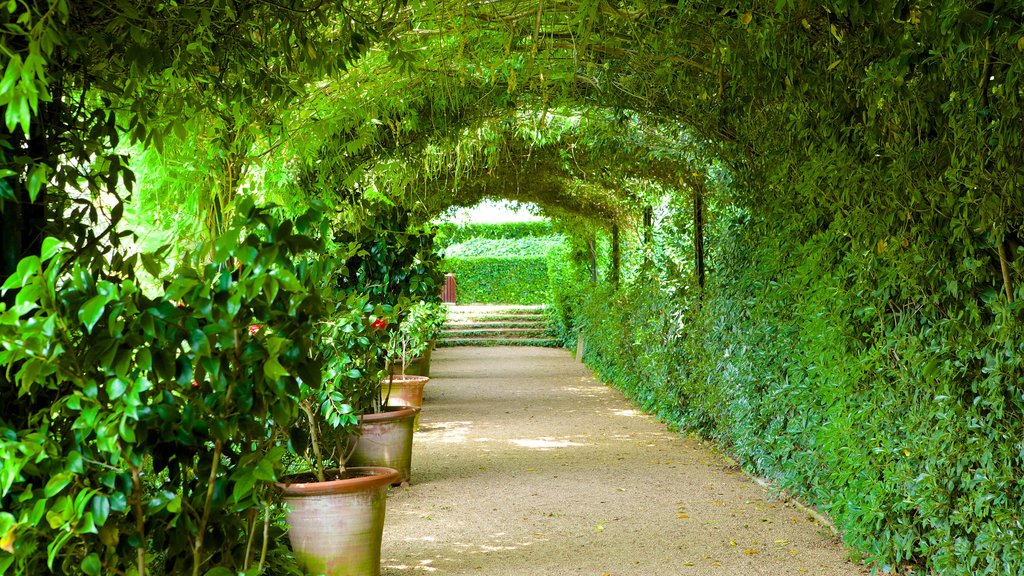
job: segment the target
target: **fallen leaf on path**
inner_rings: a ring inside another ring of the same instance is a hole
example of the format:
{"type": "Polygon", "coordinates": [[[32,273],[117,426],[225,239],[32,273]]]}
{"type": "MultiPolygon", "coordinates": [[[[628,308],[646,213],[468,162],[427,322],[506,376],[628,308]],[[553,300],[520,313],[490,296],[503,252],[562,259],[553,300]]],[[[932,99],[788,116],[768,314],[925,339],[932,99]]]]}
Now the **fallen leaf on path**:
{"type": "Polygon", "coordinates": [[[757,554],[761,551],[758,549],[750,548],[744,550],[743,553],[747,555],[752,555],[757,554]]]}

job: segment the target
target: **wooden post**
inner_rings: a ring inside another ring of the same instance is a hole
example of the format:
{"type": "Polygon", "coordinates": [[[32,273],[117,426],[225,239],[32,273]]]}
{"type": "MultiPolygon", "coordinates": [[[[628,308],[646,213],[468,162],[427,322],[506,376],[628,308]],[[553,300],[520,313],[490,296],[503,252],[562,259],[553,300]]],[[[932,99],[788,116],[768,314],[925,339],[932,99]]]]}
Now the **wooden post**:
{"type": "Polygon", "coordinates": [[[598,280],[597,250],[596,241],[596,234],[588,240],[588,247],[590,254],[590,258],[591,278],[592,282],[596,284],[598,280]]]}
{"type": "Polygon", "coordinates": [[[703,198],[703,183],[699,182],[693,188],[694,247],[695,253],[695,268],[699,289],[703,293],[705,282],[704,230],[704,226],[705,212],[703,198]]]}
{"type": "Polygon", "coordinates": [[[653,209],[650,205],[644,208],[643,217],[643,225],[644,229],[643,233],[644,251],[644,265],[650,264],[653,247],[653,209]]]}
{"type": "Polygon", "coordinates": [[[612,228],[612,236],[610,281],[613,287],[617,289],[620,283],[621,255],[621,249],[620,232],[618,224],[614,224],[612,228]]]}

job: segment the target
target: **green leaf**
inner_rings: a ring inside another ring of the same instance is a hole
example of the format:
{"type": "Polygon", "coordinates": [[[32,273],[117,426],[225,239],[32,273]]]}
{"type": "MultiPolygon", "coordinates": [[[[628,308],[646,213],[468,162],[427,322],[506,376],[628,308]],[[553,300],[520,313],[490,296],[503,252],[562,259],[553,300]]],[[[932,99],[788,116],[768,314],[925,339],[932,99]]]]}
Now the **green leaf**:
{"type": "Polygon", "coordinates": [[[106,388],[109,399],[114,400],[122,396],[127,388],[127,383],[123,380],[119,378],[114,378],[107,383],[106,388]]]}
{"type": "Polygon", "coordinates": [[[86,327],[87,331],[91,333],[92,329],[102,316],[106,304],[110,298],[106,296],[98,295],[88,300],[78,312],[78,317],[86,327]]]}
{"type": "Polygon", "coordinates": [[[29,172],[28,185],[28,190],[30,201],[35,202],[38,196],[47,180],[47,173],[48,167],[44,164],[35,164],[29,172]]]}
{"type": "Polygon", "coordinates": [[[102,567],[98,554],[94,552],[83,558],[81,565],[81,569],[83,573],[89,576],[96,576],[100,575],[102,567]]]}
{"type": "Polygon", "coordinates": [[[102,526],[105,524],[110,512],[110,500],[108,496],[98,494],[94,496],[91,502],[91,509],[94,520],[98,526],[102,526]]]}
{"type": "Polygon", "coordinates": [[[124,415],[119,423],[118,430],[119,436],[126,441],[133,444],[136,440],[135,431],[128,421],[129,419],[127,415],[124,415]]]}
{"type": "Polygon", "coordinates": [[[3,285],[1,289],[19,288],[25,285],[26,280],[34,274],[38,274],[41,270],[39,257],[33,256],[29,256],[19,261],[15,273],[8,278],[3,285]]]}
{"type": "Polygon", "coordinates": [[[161,274],[162,270],[161,264],[156,256],[150,253],[140,253],[140,259],[144,269],[148,273],[152,276],[159,278],[161,274]]]}
{"type": "Polygon", "coordinates": [[[71,479],[70,475],[62,472],[50,478],[44,489],[44,496],[47,498],[51,498],[65,488],[70,483],[71,479]]]}
{"type": "Polygon", "coordinates": [[[289,373],[280,363],[277,356],[271,356],[264,364],[264,372],[266,379],[273,382],[289,375],[289,373]]]}
{"type": "Polygon", "coordinates": [[[64,243],[58,239],[51,237],[45,237],[42,243],[41,254],[41,260],[48,260],[61,251],[64,246],[64,243]]]}

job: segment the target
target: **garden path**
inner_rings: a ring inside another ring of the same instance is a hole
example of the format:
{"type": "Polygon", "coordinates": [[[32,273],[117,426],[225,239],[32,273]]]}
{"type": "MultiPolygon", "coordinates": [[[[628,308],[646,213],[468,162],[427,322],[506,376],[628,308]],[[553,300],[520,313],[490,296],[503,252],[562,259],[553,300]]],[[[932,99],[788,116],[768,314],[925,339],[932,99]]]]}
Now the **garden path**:
{"type": "Polygon", "coordinates": [[[384,576],[421,574],[519,576],[819,575],[824,576],[864,575],[868,571],[848,561],[844,550],[827,529],[796,505],[772,500],[759,485],[703,442],[673,433],[652,417],[634,410],[619,392],[601,383],[566,350],[523,347],[462,347],[436,350],[414,450],[412,485],[390,494],[382,553],[384,576]]]}

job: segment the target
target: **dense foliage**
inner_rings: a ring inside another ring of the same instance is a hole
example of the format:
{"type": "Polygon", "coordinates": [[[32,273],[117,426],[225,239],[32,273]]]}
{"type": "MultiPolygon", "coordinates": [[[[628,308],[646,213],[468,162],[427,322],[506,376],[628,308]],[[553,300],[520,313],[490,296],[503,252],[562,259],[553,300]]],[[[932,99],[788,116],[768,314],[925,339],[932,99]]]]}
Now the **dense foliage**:
{"type": "MultiPolygon", "coordinates": [[[[3,75],[0,79],[0,204],[6,352],[12,365],[2,383],[4,436],[5,480],[0,526],[0,562],[34,565],[45,541],[87,574],[115,559],[65,543],[97,540],[89,525],[105,512],[65,498],[69,493],[128,494],[140,454],[71,427],[80,409],[55,401],[79,390],[122,440],[146,417],[107,413],[136,402],[123,373],[150,374],[142,339],[151,304],[159,309],[153,327],[178,314],[131,279],[140,261],[121,222],[159,231],[159,238],[222,238],[239,196],[283,201],[296,214],[314,198],[338,206],[350,219],[337,241],[360,244],[404,217],[416,222],[489,196],[535,202],[568,232],[571,265],[534,270],[539,286],[552,274],[589,289],[582,297],[555,291],[556,319],[567,340],[582,328],[591,362],[658,412],[726,443],[751,469],[770,476],[830,512],[851,544],[880,566],[922,565],[943,575],[1010,574],[1022,571],[1024,449],[1020,239],[1024,72],[1024,14],[1017,3],[950,0],[915,2],[692,1],[657,3],[636,0],[508,3],[262,1],[132,4],[35,0],[1,5],[3,75]],[[19,335],[20,329],[65,341],[58,349],[90,359],[87,372],[56,382],[61,358],[41,363],[16,356],[38,344],[19,335]],[[111,488],[78,454],[125,459],[111,488]],[[61,333],[37,317],[60,318],[73,328],[61,333]],[[24,502],[12,497],[13,482],[31,484],[24,502]]],[[[135,533],[112,544],[118,551],[194,549],[205,533],[195,521],[176,531],[135,533]]],[[[429,242],[401,255],[366,249],[383,267],[353,262],[348,283],[371,279],[391,305],[391,267],[420,262],[429,242]]],[[[264,286],[263,272],[241,271],[238,279],[197,263],[219,259],[217,244],[207,243],[202,254],[163,254],[192,264],[199,280],[264,286]]],[[[235,300],[223,297],[196,308],[189,321],[231,324],[213,340],[235,331],[235,300]]],[[[176,388],[152,402],[219,410],[223,395],[190,401],[176,388]]],[[[166,349],[188,340],[190,354],[208,350],[177,325],[167,328],[166,349]]],[[[246,566],[227,538],[215,540],[226,567],[246,566]]],[[[170,511],[155,504],[153,521],[196,515],[199,508],[170,511]]],[[[196,467],[211,466],[210,442],[196,441],[196,467]]],[[[195,505],[193,487],[182,487],[164,500],[195,505]]],[[[142,396],[175,385],[161,376],[142,396]]]]}
{"type": "Polygon", "coordinates": [[[475,257],[473,258],[447,258],[443,267],[446,271],[455,275],[457,284],[457,303],[462,304],[478,303],[507,304],[537,304],[545,301],[548,289],[548,266],[546,257],[475,257]]]}
{"type": "Polygon", "coordinates": [[[311,258],[324,249],[309,235],[318,233],[310,218],[280,223],[263,211],[246,210],[216,242],[195,254],[212,254],[212,260],[197,258],[172,271],[164,270],[160,254],[141,254],[142,265],[163,281],[159,295],[142,292],[129,265],[117,268],[90,253],[75,255],[66,244],[48,238],[42,256],[23,259],[3,289],[17,289],[16,304],[0,317],[0,365],[13,376],[11,386],[0,391],[5,409],[0,425],[3,440],[0,527],[7,552],[0,557],[0,568],[20,574],[71,573],[148,573],[205,574],[213,566],[240,572],[265,564],[267,549],[263,526],[269,520],[270,486],[285,450],[275,431],[296,421],[298,385],[320,386],[320,364],[309,354],[317,318],[323,315],[323,300],[316,291],[323,269],[311,258]]]}
{"type": "Polygon", "coordinates": [[[532,236],[513,240],[501,239],[472,238],[460,243],[449,246],[444,252],[445,257],[467,258],[484,257],[528,257],[545,256],[564,241],[563,237],[552,235],[537,237],[532,236]]]}
{"type": "MultiPolygon", "coordinates": [[[[636,282],[618,292],[600,285],[584,298],[568,298],[574,325],[584,333],[587,362],[645,407],[673,424],[718,439],[752,472],[763,475],[829,513],[849,544],[880,565],[899,566],[926,563],[943,574],[1012,574],[1024,567],[1019,512],[1021,506],[1024,391],[1012,384],[1016,355],[1005,347],[1020,338],[1012,310],[990,285],[955,321],[928,309],[952,310],[949,291],[929,296],[930,305],[916,304],[909,319],[880,299],[888,288],[864,271],[881,272],[878,249],[838,258],[825,248],[834,238],[818,234],[796,243],[789,238],[770,241],[779,223],[739,218],[725,222],[713,275],[701,303],[665,288],[677,282],[660,267],[647,268],[636,282]]],[[[961,289],[979,280],[960,276],[961,289]]]]}
{"type": "Polygon", "coordinates": [[[553,253],[561,254],[558,248],[564,244],[565,237],[553,233],[550,221],[535,222],[518,222],[494,224],[464,224],[454,228],[448,227],[449,239],[461,239],[456,243],[450,243],[444,250],[445,258],[443,267],[446,272],[455,274],[457,285],[457,298],[459,303],[536,304],[544,302],[550,289],[549,255],[553,253]]]}
{"type": "Polygon", "coordinates": [[[551,236],[553,231],[551,222],[546,220],[499,223],[459,223],[443,222],[437,225],[436,240],[438,250],[445,250],[450,246],[464,243],[475,239],[498,240],[510,240],[551,236]]]}

